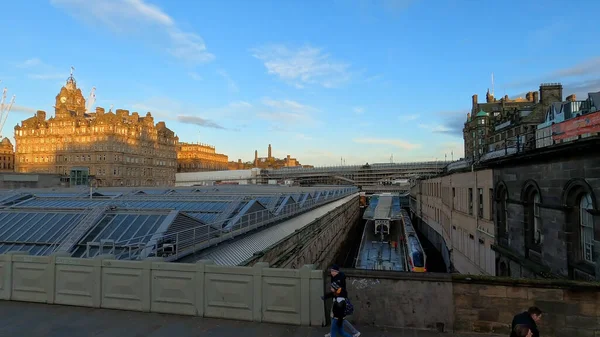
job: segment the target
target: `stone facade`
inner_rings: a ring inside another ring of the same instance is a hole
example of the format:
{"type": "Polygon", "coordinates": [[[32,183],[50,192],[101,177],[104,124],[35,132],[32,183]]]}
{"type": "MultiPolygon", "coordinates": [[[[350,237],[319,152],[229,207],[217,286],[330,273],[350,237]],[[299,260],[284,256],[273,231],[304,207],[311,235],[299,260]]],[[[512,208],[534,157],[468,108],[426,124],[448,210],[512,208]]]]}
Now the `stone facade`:
{"type": "Polygon", "coordinates": [[[538,124],[543,122],[548,107],[553,103],[562,101],[563,93],[562,85],[557,83],[541,84],[538,92],[528,92],[524,98],[509,99],[507,95],[498,100],[488,89],[485,103],[479,103],[477,94],[472,96],[472,106],[471,111],[468,115],[463,129],[464,147],[465,158],[477,159],[488,152],[516,146],[533,146],[535,142],[535,130],[538,124]]]}
{"type": "Polygon", "coordinates": [[[541,336],[598,336],[600,332],[598,325],[598,318],[600,314],[600,286],[596,283],[591,283],[557,280],[520,280],[483,276],[462,275],[458,274],[398,273],[383,271],[343,270],[346,274],[349,296],[356,310],[350,320],[359,325],[372,325],[382,327],[411,328],[460,333],[476,333],[509,335],[511,322],[514,315],[526,311],[529,306],[538,306],[543,312],[542,320],[539,325],[541,336]]]}
{"type": "Polygon", "coordinates": [[[56,97],[55,110],[55,117],[46,118],[46,112],[38,111],[35,116],[25,120],[15,127],[16,150],[15,157],[15,171],[22,173],[49,173],[69,175],[73,169],[80,171],[85,169],[89,175],[95,178],[94,184],[101,186],[174,186],[177,165],[176,148],[178,137],[162,122],[155,124],[152,115],[148,112],[145,117],[140,117],[138,113],[120,109],[107,112],[102,108],[97,107],[94,114],[86,110],[85,100],[72,75],[56,97]]]}
{"type": "Polygon", "coordinates": [[[14,171],[14,157],[15,157],[13,145],[8,138],[4,138],[0,143],[0,172],[10,172],[14,171]]]}
{"type": "Polygon", "coordinates": [[[272,267],[297,269],[306,263],[325,269],[330,266],[343,243],[347,238],[349,232],[356,223],[361,221],[358,197],[356,197],[324,215],[316,219],[301,229],[297,230],[292,234],[260,252],[256,252],[252,258],[242,263],[241,265],[252,266],[259,262],[268,262],[272,267]]]}
{"type": "Polygon", "coordinates": [[[452,266],[452,270],[467,274],[480,274],[495,275],[495,254],[492,248],[494,241],[493,203],[493,175],[491,170],[481,170],[477,171],[457,173],[431,179],[415,181],[411,187],[411,211],[418,228],[441,253],[447,264],[452,266]]]}
{"type": "Polygon", "coordinates": [[[518,277],[559,277],[588,280],[600,280],[598,257],[600,250],[600,208],[600,154],[596,151],[600,143],[600,139],[596,137],[570,144],[564,144],[538,150],[529,155],[491,162],[487,165],[493,169],[495,198],[497,244],[495,248],[498,253],[497,267],[499,275],[518,277]]]}
{"type": "Polygon", "coordinates": [[[216,153],[215,147],[207,144],[191,143],[186,143],[180,142],[177,147],[177,172],[196,172],[209,171],[228,170],[228,156],[224,154],[216,153]]]}

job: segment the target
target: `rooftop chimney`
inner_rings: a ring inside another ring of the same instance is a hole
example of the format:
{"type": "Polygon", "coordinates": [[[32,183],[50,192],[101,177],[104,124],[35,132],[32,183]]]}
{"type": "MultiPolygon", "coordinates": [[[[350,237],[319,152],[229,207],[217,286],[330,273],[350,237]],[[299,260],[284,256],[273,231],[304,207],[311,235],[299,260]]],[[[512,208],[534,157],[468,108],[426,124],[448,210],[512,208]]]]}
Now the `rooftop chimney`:
{"type": "Polygon", "coordinates": [[[272,157],[272,151],[271,144],[269,144],[268,149],[268,159],[271,159],[272,157]]]}

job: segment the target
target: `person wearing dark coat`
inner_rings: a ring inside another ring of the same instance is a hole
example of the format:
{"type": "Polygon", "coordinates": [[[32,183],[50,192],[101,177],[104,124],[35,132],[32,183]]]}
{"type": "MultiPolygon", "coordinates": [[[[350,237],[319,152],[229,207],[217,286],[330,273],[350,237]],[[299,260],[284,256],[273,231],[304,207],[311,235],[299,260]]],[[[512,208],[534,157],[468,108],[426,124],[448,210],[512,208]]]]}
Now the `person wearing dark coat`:
{"type": "Polygon", "coordinates": [[[540,337],[539,331],[537,325],[537,324],[541,319],[542,315],[542,311],[537,307],[529,307],[528,311],[515,315],[512,321],[511,328],[511,332],[510,337],[518,337],[517,333],[515,329],[518,325],[522,325],[527,327],[530,329],[532,337],[540,337]]]}
{"type": "MultiPolygon", "coordinates": [[[[320,298],[324,300],[329,298],[333,298],[335,303],[339,297],[345,299],[345,306],[349,305],[348,293],[346,286],[346,278],[344,273],[340,271],[338,265],[334,264],[330,269],[331,281],[330,287],[330,291],[320,298]]],[[[350,331],[352,337],[359,337],[361,334],[348,320],[344,319],[342,324],[350,331]]],[[[331,337],[330,333],[326,333],[324,337],[331,337]]],[[[332,311],[332,313],[332,319],[334,316],[332,311]]]]}
{"type": "Polygon", "coordinates": [[[347,298],[348,296],[346,285],[346,277],[344,273],[339,271],[339,266],[333,265],[330,270],[331,276],[331,291],[324,295],[324,299],[336,297],[340,297],[347,298]]]}

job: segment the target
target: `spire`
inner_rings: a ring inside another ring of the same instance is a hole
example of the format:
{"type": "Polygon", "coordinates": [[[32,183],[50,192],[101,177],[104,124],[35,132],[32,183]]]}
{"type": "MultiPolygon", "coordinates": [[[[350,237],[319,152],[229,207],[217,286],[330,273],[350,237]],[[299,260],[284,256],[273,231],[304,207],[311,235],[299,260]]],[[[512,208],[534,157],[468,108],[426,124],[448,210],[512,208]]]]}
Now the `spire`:
{"type": "Polygon", "coordinates": [[[71,65],[70,75],[66,82],[66,86],[65,86],[68,90],[72,90],[76,89],[76,82],[73,75],[75,68],[72,66],[71,65]]]}

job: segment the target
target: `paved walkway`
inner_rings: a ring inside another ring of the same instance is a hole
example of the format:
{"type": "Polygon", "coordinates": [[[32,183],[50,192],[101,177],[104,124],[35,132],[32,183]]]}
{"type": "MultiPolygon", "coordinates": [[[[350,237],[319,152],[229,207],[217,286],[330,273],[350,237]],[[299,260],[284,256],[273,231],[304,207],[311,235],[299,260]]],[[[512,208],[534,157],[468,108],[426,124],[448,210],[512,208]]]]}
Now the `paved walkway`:
{"type": "MultiPolygon", "coordinates": [[[[318,327],[301,327],[275,324],[257,323],[149,313],[52,305],[5,301],[0,301],[0,336],[53,337],[76,337],[80,336],[113,337],[239,337],[322,337],[329,329],[318,327]]],[[[427,337],[452,336],[459,337],[458,335],[408,330],[386,330],[358,327],[364,337],[427,337]]]]}

